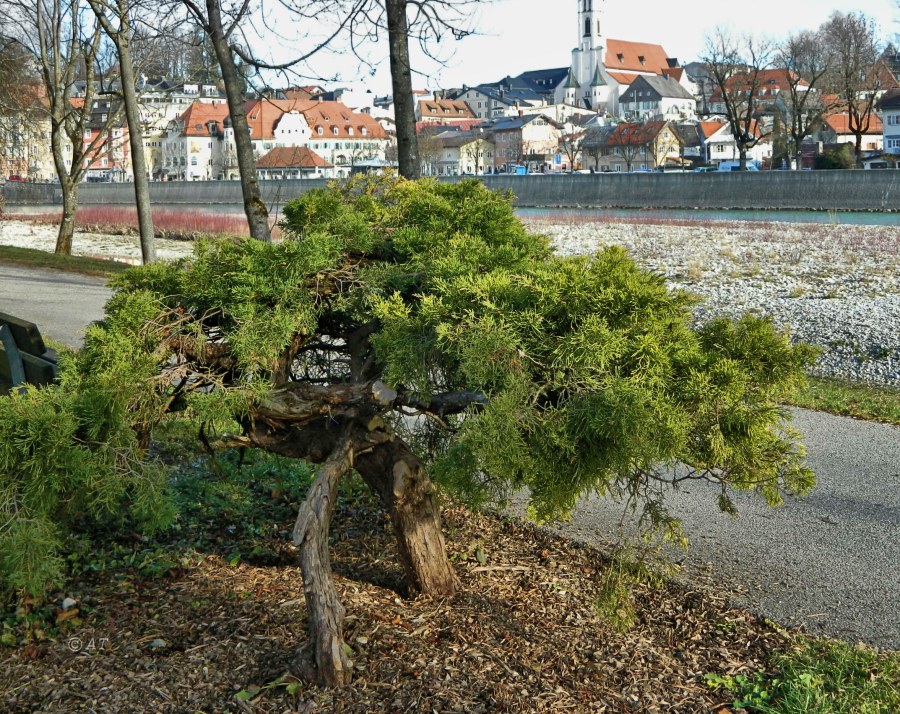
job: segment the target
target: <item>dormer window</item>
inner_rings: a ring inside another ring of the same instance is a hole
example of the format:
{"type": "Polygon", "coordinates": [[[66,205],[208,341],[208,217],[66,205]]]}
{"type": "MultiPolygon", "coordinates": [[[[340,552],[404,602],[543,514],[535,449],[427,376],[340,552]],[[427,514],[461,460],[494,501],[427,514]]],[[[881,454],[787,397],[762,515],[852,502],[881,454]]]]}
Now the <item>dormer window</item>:
{"type": "Polygon", "coordinates": [[[624,63],[624,55],[621,53],[619,53],[616,55],[618,60],[620,63],[624,63]]]}
{"type": "Polygon", "coordinates": [[[354,134],[354,130],[352,127],[348,127],[347,131],[349,136],[353,136],[354,134]]]}
{"type": "Polygon", "coordinates": [[[316,130],[318,135],[322,135],[324,134],[324,130],[323,127],[319,126],[316,130]]]}
{"type": "Polygon", "coordinates": [[[639,62],[642,66],[646,64],[645,57],[643,56],[638,56],[638,58],[639,62]]]}
{"type": "Polygon", "coordinates": [[[366,127],[361,127],[360,130],[361,135],[366,136],[368,133],[368,131],[366,127]]]}
{"type": "Polygon", "coordinates": [[[333,128],[332,126],[332,132],[334,136],[338,136],[339,135],[339,131],[338,127],[334,126],[333,128]]]}

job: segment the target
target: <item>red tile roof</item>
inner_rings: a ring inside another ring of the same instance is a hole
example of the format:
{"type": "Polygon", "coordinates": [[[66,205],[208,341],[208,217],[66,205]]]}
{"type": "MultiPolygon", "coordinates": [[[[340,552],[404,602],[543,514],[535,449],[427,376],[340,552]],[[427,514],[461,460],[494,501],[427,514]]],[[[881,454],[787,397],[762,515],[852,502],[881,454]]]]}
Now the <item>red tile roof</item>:
{"type": "Polygon", "coordinates": [[[245,106],[252,139],[267,139],[274,138],[274,129],[284,114],[293,111],[301,113],[315,136],[319,127],[323,129],[323,137],[335,139],[357,138],[363,136],[375,138],[385,138],[384,128],[376,119],[367,114],[354,112],[341,102],[309,100],[276,100],[266,99],[250,102],[245,106]]]}
{"type": "Polygon", "coordinates": [[[650,143],[656,138],[666,125],[666,122],[660,121],[641,123],[625,123],[619,124],[609,138],[608,145],[612,146],[643,145],[650,143]]]}
{"type": "Polygon", "coordinates": [[[668,76],[677,81],[681,80],[684,74],[684,70],[682,67],[678,67],[670,68],[668,67],[663,70],[662,74],[668,76]]]}
{"type": "MultiPolygon", "coordinates": [[[[839,135],[845,135],[852,134],[850,127],[850,119],[848,113],[840,113],[830,115],[824,119],[835,133],[839,135]]],[[[881,119],[873,113],[870,118],[869,127],[865,134],[883,134],[883,125],[881,119]]]]}
{"type": "Polygon", "coordinates": [[[612,39],[608,39],[607,43],[605,64],[608,70],[621,70],[659,74],[668,68],[667,53],[661,45],[634,42],[612,39]]]}
{"type": "Polygon", "coordinates": [[[608,69],[608,74],[616,81],[620,84],[629,85],[636,79],[638,75],[630,74],[624,72],[610,71],[608,69]]]}
{"type": "Polygon", "coordinates": [[[419,116],[423,119],[429,118],[440,119],[473,119],[477,118],[469,106],[465,101],[440,99],[441,100],[420,100],[418,104],[419,116]]]}
{"type": "Polygon", "coordinates": [[[182,136],[210,136],[209,122],[216,122],[221,127],[229,113],[227,104],[211,104],[196,102],[188,107],[184,113],[180,116],[180,120],[183,124],[182,136]]]}
{"type": "Polygon", "coordinates": [[[715,121],[704,121],[699,124],[701,132],[704,138],[707,139],[718,131],[727,122],[715,121]]]}
{"type": "Polygon", "coordinates": [[[334,166],[308,148],[309,147],[278,147],[270,151],[260,158],[256,164],[257,168],[330,168],[334,166]]]}

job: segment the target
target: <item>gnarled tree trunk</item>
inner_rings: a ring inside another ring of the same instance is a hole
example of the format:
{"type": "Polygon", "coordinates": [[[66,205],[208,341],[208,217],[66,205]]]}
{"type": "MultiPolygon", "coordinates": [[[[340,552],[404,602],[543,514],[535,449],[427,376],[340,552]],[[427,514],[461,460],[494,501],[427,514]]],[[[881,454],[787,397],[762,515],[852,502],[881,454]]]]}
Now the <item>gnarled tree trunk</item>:
{"type": "Polygon", "coordinates": [[[307,612],[309,641],[298,655],[295,665],[298,672],[305,680],[325,686],[338,687],[349,685],[352,675],[352,663],[346,653],[342,629],[345,612],[334,585],[330,562],[328,536],[339,480],[351,469],[353,452],[349,430],[346,429],[331,454],[322,466],[299,511],[293,533],[294,544],[299,547],[307,612]]]}
{"type": "Polygon", "coordinates": [[[435,499],[435,489],[422,464],[402,440],[394,437],[390,441],[359,457],[355,464],[357,470],[372,490],[378,494],[392,521],[400,555],[410,588],[427,595],[436,597],[454,594],[457,586],[457,580],[447,557],[441,526],[440,510],[435,499]]]}

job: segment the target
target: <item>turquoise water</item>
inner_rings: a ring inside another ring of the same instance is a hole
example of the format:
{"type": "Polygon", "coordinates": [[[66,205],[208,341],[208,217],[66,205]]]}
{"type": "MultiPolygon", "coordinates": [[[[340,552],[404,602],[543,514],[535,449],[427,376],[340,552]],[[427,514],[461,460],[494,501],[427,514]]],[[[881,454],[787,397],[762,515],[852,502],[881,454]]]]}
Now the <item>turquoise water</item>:
{"type": "Polygon", "coordinates": [[[769,211],[753,210],[660,209],[656,210],[617,209],[534,208],[517,208],[515,213],[524,217],[566,221],[619,220],[637,221],[643,220],[660,221],[686,221],[699,222],[722,221],[733,222],[737,221],[766,222],[811,223],[841,225],[878,225],[900,227],[900,213],[791,210],[773,210],[769,211]]]}

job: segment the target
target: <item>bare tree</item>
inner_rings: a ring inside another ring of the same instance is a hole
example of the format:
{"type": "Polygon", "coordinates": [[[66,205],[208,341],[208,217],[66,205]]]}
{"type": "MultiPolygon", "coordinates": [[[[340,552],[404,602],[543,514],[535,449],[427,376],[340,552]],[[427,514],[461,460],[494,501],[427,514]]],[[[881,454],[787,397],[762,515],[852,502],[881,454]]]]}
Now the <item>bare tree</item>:
{"type": "Polygon", "coordinates": [[[559,149],[564,154],[567,159],[570,170],[575,170],[578,161],[578,157],[582,154],[582,147],[586,132],[570,125],[571,131],[565,133],[560,136],[559,143],[559,149]]]}
{"type": "Polygon", "coordinates": [[[111,145],[109,134],[111,128],[121,118],[121,103],[110,102],[105,97],[106,110],[95,112],[95,106],[104,91],[99,82],[108,66],[101,66],[106,56],[102,31],[87,4],[79,0],[7,0],[2,9],[8,26],[15,28],[16,38],[33,56],[42,80],[46,96],[44,106],[50,121],[51,150],[62,193],[63,211],[58,233],[56,253],[71,254],[78,200],[78,187],[99,151],[111,145]],[[83,90],[76,92],[76,83],[83,85],[83,90]]]}
{"type": "MultiPolygon", "coordinates": [[[[425,130],[418,135],[415,142],[416,148],[416,154],[421,164],[417,176],[425,175],[430,176],[436,174],[436,165],[442,154],[443,148],[443,144],[433,131],[425,130]]],[[[399,163],[403,154],[401,150],[398,136],[398,143],[397,154],[399,163]]],[[[409,178],[409,176],[400,172],[404,177],[409,178]]]]}
{"type": "Polygon", "coordinates": [[[701,59],[713,88],[712,108],[719,104],[734,138],[739,155],[741,171],[746,168],[747,154],[764,136],[758,125],[757,119],[766,70],[771,67],[772,49],[768,42],[748,35],[738,39],[722,28],[717,28],[712,35],[706,36],[704,54],[701,59]]]}
{"type": "Polygon", "coordinates": [[[87,0],[103,30],[115,47],[118,63],[122,102],[128,128],[136,206],[137,211],[142,259],[145,264],[154,261],[156,257],[153,222],[150,201],[149,180],[143,143],[143,133],[136,87],[136,81],[131,49],[135,6],[132,0],[87,0]]]}
{"type": "Polygon", "coordinates": [[[831,53],[829,84],[840,100],[840,108],[848,114],[848,130],[855,135],[855,153],[857,165],[862,161],[862,137],[869,131],[879,91],[882,87],[877,65],[879,57],[879,44],[875,22],[860,12],[843,13],[836,10],[822,27],[821,32],[831,53]]]}
{"type": "Polygon", "coordinates": [[[790,152],[796,169],[800,169],[800,154],[802,142],[823,123],[825,115],[832,111],[834,104],[825,90],[831,62],[831,56],[823,32],[804,30],[789,36],[776,48],[774,66],[784,74],[783,80],[787,90],[782,92],[782,122],[790,138],[790,152]]]}
{"type": "Polygon", "coordinates": [[[370,64],[364,55],[364,45],[377,41],[386,33],[388,38],[396,130],[399,174],[407,178],[414,179],[420,176],[425,159],[420,156],[419,136],[417,136],[412,81],[413,71],[410,58],[410,38],[417,42],[427,56],[440,62],[433,49],[446,35],[458,40],[472,34],[472,8],[485,0],[345,0],[335,8],[333,0],[318,0],[318,5],[326,6],[348,25],[352,50],[363,62],[370,64]]]}
{"type": "Polygon", "coordinates": [[[19,41],[0,34],[0,175],[13,174],[28,175],[29,179],[34,177],[32,171],[36,158],[33,153],[33,147],[46,144],[44,124],[45,114],[42,110],[41,99],[42,95],[40,78],[37,74],[30,53],[19,41]]]}

